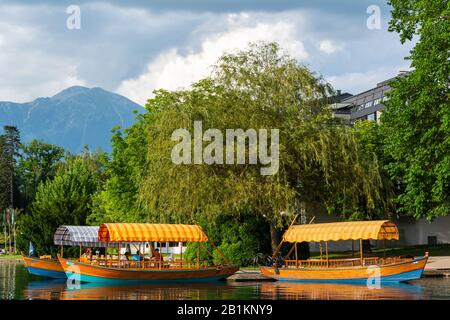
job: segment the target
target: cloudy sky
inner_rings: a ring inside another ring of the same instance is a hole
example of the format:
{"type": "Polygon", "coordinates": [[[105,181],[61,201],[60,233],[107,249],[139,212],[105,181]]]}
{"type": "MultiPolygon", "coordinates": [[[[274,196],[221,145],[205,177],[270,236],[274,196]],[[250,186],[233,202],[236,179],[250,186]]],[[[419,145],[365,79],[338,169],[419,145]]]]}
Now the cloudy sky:
{"type": "Polygon", "coordinates": [[[277,41],[303,64],[324,77],[337,89],[354,93],[373,87],[376,83],[395,75],[401,70],[409,70],[409,62],[404,60],[413,44],[400,45],[398,35],[386,31],[391,11],[384,0],[266,0],[198,0],[154,0],[102,1],[26,0],[22,1],[0,0],[0,100],[24,102],[43,96],[51,96],[72,85],[99,87],[122,94],[142,105],[152,95],[152,91],[158,88],[175,89],[183,87],[208,74],[209,68],[223,52],[245,47],[250,41],[277,41]],[[69,5],[79,5],[81,16],[81,29],[68,29],[66,20],[72,16],[66,12],[69,5]],[[370,5],[378,6],[381,14],[380,29],[367,28],[367,21],[372,16],[367,11],[370,5]]]}

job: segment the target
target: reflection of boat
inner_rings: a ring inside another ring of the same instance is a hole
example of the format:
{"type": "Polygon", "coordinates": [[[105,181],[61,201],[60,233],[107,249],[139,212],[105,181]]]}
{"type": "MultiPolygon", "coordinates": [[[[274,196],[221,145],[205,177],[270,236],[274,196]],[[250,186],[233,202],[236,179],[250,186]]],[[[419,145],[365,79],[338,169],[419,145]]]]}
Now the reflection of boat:
{"type": "Polygon", "coordinates": [[[132,285],[125,283],[108,284],[92,283],[84,283],[77,287],[72,288],[61,282],[40,281],[35,283],[30,283],[23,294],[29,299],[49,299],[72,300],[105,300],[109,299],[120,300],[139,300],[143,299],[160,300],[200,299],[204,299],[216,294],[221,293],[227,289],[226,282],[204,283],[193,283],[188,286],[184,286],[177,284],[171,284],[157,285],[153,284],[139,285],[132,285]]]}
{"type": "MultiPolygon", "coordinates": [[[[112,259],[101,261],[83,262],[71,261],[67,259],[60,258],[61,265],[69,278],[83,282],[135,282],[140,283],[144,281],[157,283],[162,282],[191,282],[220,280],[234,274],[239,268],[233,265],[208,266],[205,261],[200,261],[197,254],[197,261],[172,260],[165,262],[161,256],[153,260],[149,260],[133,261],[121,259],[120,244],[118,250],[118,259],[112,259]]],[[[207,237],[199,226],[195,225],[169,224],[146,224],[124,223],[107,223],[100,226],[98,233],[98,240],[102,242],[124,243],[137,242],[196,242],[200,243],[208,241],[207,237]]]]}
{"type": "Polygon", "coordinates": [[[365,285],[355,284],[319,283],[280,282],[262,283],[260,288],[261,298],[270,299],[280,299],[278,298],[293,300],[380,300],[385,299],[408,300],[424,299],[421,287],[419,286],[402,283],[383,285],[379,287],[369,287],[365,285]]]}
{"type": "MultiPolygon", "coordinates": [[[[102,243],[98,241],[98,226],[59,226],[54,235],[54,244],[60,246],[61,246],[61,255],[63,252],[63,246],[80,246],[80,259],[81,257],[81,246],[100,247],[112,246],[113,244],[102,243]]],[[[52,259],[51,255],[39,257],[41,258],[28,257],[23,255],[21,255],[30,274],[50,278],[66,278],[66,275],[58,260],[59,259],[52,259]]]]}
{"type": "Polygon", "coordinates": [[[29,273],[35,275],[43,277],[52,278],[67,278],[58,260],[53,259],[49,258],[37,258],[29,257],[22,255],[22,259],[23,259],[29,273]]]}
{"type": "Polygon", "coordinates": [[[260,268],[263,274],[279,280],[288,281],[322,282],[365,283],[369,281],[379,281],[383,283],[395,283],[420,278],[428,258],[427,254],[417,259],[396,257],[395,258],[363,257],[362,250],[362,240],[390,240],[399,238],[398,231],[395,224],[386,220],[381,221],[364,221],[298,225],[291,226],[283,236],[283,242],[293,242],[294,245],[290,253],[295,250],[295,260],[284,260],[283,265],[276,264],[273,266],[260,268]],[[360,258],[354,259],[328,259],[328,241],[338,241],[341,240],[360,240],[360,258]],[[326,243],[326,259],[297,260],[297,242],[322,242],[326,243]]]}

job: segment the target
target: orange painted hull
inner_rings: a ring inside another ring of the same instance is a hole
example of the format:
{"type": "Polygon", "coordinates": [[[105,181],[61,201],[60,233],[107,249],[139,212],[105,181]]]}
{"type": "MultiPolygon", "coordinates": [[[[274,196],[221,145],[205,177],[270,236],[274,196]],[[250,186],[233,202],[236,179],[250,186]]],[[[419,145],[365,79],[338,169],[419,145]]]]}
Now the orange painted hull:
{"type": "Polygon", "coordinates": [[[322,268],[305,267],[301,268],[285,268],[263,267],[260,269],[262,274],[281,281],[327,282],[362,283],[372,280],[376,281],[378,279],[383,283],[393,283],[406,281],[420,278],[425,267],[428,257],[423,257],[416,259],[397,263],[378,266],[362,267],[322,268]]]}
{"type": "Polygon", "coordinates": [[[54,259],[44,259],[34,258],[25,256],[21,256],[30,274],[44,277],[53,278],[62,278],[60,279],[66,278],[65,273],[58,260],[54,259]]]}
{"type": "Polygon", "coordinates": [[[239,270],[238,266],[224,266],[220,268],[214,267],[206,267],[198,269],[176,269],[172,268],[168,269],[125,269],[96,266],[60,258],[59,261],[67,276],[71,279],[78,280],[81,282],[99,282],[103,283],[108,282],[152,282],[156,283],[161,282],[201,282],[218,280],[226,278],[239,270]]]}

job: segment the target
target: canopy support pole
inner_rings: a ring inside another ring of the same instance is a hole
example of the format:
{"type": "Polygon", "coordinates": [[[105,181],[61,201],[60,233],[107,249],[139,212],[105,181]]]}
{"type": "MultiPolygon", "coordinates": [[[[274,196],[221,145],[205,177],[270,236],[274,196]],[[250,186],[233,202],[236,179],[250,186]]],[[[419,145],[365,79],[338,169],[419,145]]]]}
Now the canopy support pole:
{"type": "Polygon", "coordinates": [[[383,239],[383,248],[384,246],[383,254],[383,258],[386,258],[386,239],[383,239]]]}
{"type": "Polygon", "coordinates": [[[121,263],[122,265],[121,260],[121,245],[122,244],[118,243],[118,267],[121,268],[121,263]]]}
{"type": "Polygon", "coordinates": [[[81,263],[82,250],[82,246],[80,243],[79,248],[79,260],[81,263]]]}
{"type": "Polygon", "coordinates": [[[352,258],[354,258],[354,240],[351,240],[352,244],[352,258]]]}
{"type": "Polygon", "coordinates": [[[361,266],[363,266],[363,250],[362,243],[362,239],[360,239],[360,256],[361,266]]]}
{"type": "Polygon", "coordinates": [[[320,254],[320,258],[322,261],[323,253],[322,241],[319,242],[320,254]]]}
{"type": "Polygon", "coordinates": [[[289,259],[291,255],[295,248],[295,244],[294,244],[289,251],[286,256],[286,259],[289,259]]]}
{"type": "Polygon", "coordinates": [[[63,245],[61,245],[61,249],[60,250],[61,254],[61,258],[63,258],[63,245]]]}
{"type": "Polygon", "coordinates": [[[326,262],[327,268],[329,267],[329,263],[328,248],[328,241],[325,241],[326,258],[326,262]]]}
{"type": "Polygon", "coordinates": [[[180,266],[182,269],[183,265],[183,242],[179,242],[180,252],[180,266]]]}
{"type": "Polygon", "coordinates": [[[298,253],[297,246],[297,242],[295,242],[295,256],[296,264],[296,268],[298,268],[298,253]]]}

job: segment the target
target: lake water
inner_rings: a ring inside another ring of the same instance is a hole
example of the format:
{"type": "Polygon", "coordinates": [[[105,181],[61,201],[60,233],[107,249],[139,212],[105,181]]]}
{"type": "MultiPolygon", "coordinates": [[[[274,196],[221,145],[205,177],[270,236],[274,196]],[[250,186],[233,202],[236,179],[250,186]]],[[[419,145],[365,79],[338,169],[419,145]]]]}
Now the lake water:
{"type": "Polygon", "coordinates": [[[22,261],[0,261],[0,299],[32,299],[97,300],[120,299],[131,300],[150,299],[154,300],[185,299],[202,299],[206,300],[219,299],[252,299],[286,299],[293,300],[316,299],[324,300],[335,299],[365,300],[380,299],[400,299],[404,300],[433,299],[450,299],[450,279],[440,278],[426,278],[408,283],[391,286],[383,286],[379,289],[370,289],[365,286],[341,284],[311,284],[276,282],[219,282],[212,284],[186,284],[126,286],[104,286],[88,284],[82,284],[80,289],[70,289],[64,280],[45,280],[41,278],[29,275],[22,261]]]}

